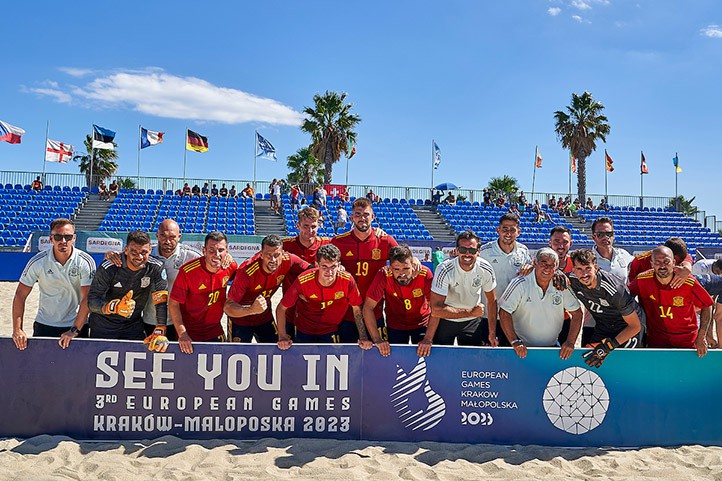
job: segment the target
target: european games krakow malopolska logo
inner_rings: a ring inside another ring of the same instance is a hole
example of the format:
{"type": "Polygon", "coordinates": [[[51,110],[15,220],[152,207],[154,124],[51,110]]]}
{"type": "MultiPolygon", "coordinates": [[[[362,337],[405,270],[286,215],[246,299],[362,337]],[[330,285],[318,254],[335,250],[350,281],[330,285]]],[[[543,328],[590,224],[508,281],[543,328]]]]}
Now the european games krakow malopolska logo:
{"type": "Polygon", "coordinates": [[[606,415],[610,401],[609,394],[601,378],[595,373],[587,369],[579,367],[571,367],[558,372],[550,379],[544,392],[542,401],[545,412],[553,425],[559,429],[575,435],[581,435],[594,429],[602,423],[606,415]]]}
{"type": "Polygon", "coordinates": [[[444,399],[432,389],[427,378],[427,372],[425,358],[421,357],[414,368],[408,373],[397,364],[397,370],[396,381],[390,394],[391,402],[404,427],[414,430],[420,429],[424,431],[431,429],[441,421],[446,411],[446,405],[444,399]],[[421,403],[411,403],[411,397],[415,392],[414,399],[422,399],[421,403]]]}

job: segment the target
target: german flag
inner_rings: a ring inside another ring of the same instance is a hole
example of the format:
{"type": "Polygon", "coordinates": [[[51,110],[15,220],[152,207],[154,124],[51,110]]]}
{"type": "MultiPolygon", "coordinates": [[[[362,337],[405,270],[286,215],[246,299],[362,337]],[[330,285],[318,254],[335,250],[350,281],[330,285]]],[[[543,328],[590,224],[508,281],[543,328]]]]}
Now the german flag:
{"type": "Polygon", "coordinates": [[[187,129],[187,135],[186,150],[189,150],[199,152],[208,152],[208,142],[207,138],[197,133],[187,129]]]}

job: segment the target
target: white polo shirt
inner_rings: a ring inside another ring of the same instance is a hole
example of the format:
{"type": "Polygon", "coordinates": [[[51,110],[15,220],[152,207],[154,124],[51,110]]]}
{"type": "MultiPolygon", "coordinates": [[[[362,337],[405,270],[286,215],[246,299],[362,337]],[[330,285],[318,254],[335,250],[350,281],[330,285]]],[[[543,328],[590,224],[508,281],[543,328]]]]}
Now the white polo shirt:
{"type": "Polygon", "coordinates": [[[603,270],[614,274],[627,282],[628,278],[628,268],[634,257],[624,249],[615,247],[612,248],[612,259],[608,260],[600,255],[595,244],[593,250],[597,259],[598,266],[603,270]]]}
{"type": "MultiPolygon", "coordinates": [[[[438,265],[434,274],[431,291],[435,293],[446,297],[445,304],[451,307],[470,309],[479,304],[483,304],[481,292],[490,292],[496,288],[496,280],[494,271],[489,263],[479,257],[471,271],[466,271],[461,268],[458,257],[453,259],[449,259],[438,265]]],[[[475,318],[471,317],[447,320],[453,322],[461,322],[470,320],[475,318]]]]}
{"type": "Polygon", "coordinates": [[[39,288],[39,306],[35,321],[41,324],[54,327],[68,327],[72,326],[76,318],[81,299],[80,287],[90,286],[96,270],[96,264],[91,256],[79,249],[74,247],[68,261],[63,265],[58,262],[54,256],[53,249],[46,250],[32,257],[22,273],[19,282],[31,288],[38,282],[39,288]]]}
{"type": "Polygon", "coordinates": [[[527,247],[516,241],[513,250],[508,254],[503,251],[498,244],[498,240],[494,240],[483,245],[480,251],[480,257],[487,261],[493,268],[496,278],[497,283],[496,292],[497,298],[500,298],[511,281],[518,276],[519,269],[526,264],[531,264],[532,260],[527,247]]]}
{"type": "MultiPolygon", "coordinates": [[[[163,263],[166,272],[168,285],[168,292],[170,293],[181,266],[191,260],[201,257],[202,253],[192,246],[185,244],[179,242],[175,250],[171,256],[167,258],[160,254],[157,245],[151,250],[151,256],[163,263]]],[[[143,311],[143,321],[147,324],[156,325],[156,311],[152,299],[150,295],[143,311]]]]}
{"type": "Polygon", "coordinates": [[[713,265],[716,261],[716,259],[701,259],[693,264],[691,274],[696,276],[699,275],[713,275],[712,268],[713,265]]]}
{"type": "Polygon", "coordinates": [[[546,347],[556,346],[565,315],[565,309],[571,312],[580,309],[580,304],[569,287],[563,291],[557,290],[551,282],[545,293],[537,283],[534,272],[527,276],[518,276],[510,283],[500,300],[500,308],[512,315],[513,325],[517,335],[527,346],[546,347]]]}

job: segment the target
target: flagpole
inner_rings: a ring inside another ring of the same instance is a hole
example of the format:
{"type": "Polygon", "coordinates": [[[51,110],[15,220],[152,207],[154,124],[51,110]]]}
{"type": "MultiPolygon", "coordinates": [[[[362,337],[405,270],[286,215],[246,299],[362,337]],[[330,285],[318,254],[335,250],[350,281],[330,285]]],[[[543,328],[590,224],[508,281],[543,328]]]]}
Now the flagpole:
{"type": "MultiPolygon", "coordinates": [[[[643,203],[643,176],[644,174],[643,169],[644,163],[641,163],[640,166],[640,207],[644,208],[643,203]]],[[[644,159],[643,152],[644,151],[640,151],[641,153],[641,158],[644,159]]]]}
{"type": "Polygon", "coordinates": [[[535,178],[537,166],[537,158],[538,146],[535,147],[534,159],[534,163],[533,161],[534,167],[533,174],[532,189],[531,202],[534,202],[535,184],[535,178]]]}
{"type": "Polygon", "coordinates": [[[89,187],[92,192],[92,180],[93,172],[94,154],[95,150],[94,145],[94,134],[95,130],[94,127],[94,123],[92,127],[91,125],[91,152],[90,165],[89,186],[89,187]]]}
{"type": "MultiPolygon", "coordinates": [[[[184,184],[186,180],[186,168],[187,154],[187,150],[188,150],[186,145],[184,145],[184,154],[183,175],[183,180],[184,184]]],[[[188,139],[188,130],[186,126],[186,138],[185,142],[187,143],[188,139]]]]}
{"type": "Polygon", "coordinates": [[[605,201],[608,195],[608,159],[608,155],[606,150],[605,148],[604,169],[605,189],[605,201]]]}
{"type": "Polygon", "coordinates": [[[349,158],[347,155],[346,168],[345,185],[348,186],[348,182],[349,166],[349,158]]]}
{"type": "Polygon", "coordinates": [[[47,120],[46,123],[46,134],[45,141],[46,139],[44,150],[45,148],[45,151],[43,157],[43,172],[42,176],[43,186],[46,182],[46,174],[47,150],[47,146],[49,135],[49,120],[47,120]]]}
{"type": "Polygon", "coordinates": [[[254,191],[257,190],[256,184],[257,182],[257,168],[258,146],[258,134],[257,130],[253,132],[255,133],[254,141],[254,170],[253,185],[254,191]]]}
{"type": "Polygon", "coordinates": [[[138,156],[137,177],[137,183],[136,188],[140,188],[140,174],[141,152],[141,135],[142,135],[141,131],[142,127],[139,123],[139,127],[138,148],[138,156]]]}
{"type": "Polygon", "coordinates": [[[675,198],[679,197],[678,196],[678,169],[679,171],[678,162],[678,154],[676,151],[675,156],[677,163],[675,166],[675,198]]]}
{"type": "Polygon", "coordinates": [[[572,198],[572,168],[571,161],[572,163],[572,158],[571,149],[570,151],[570,156],[568,164],[568,185],[569,199],[571,202],[572,198]]]}
{"type": "Polygon", "coordinates": [[[436,140],[432,139],[431,152],[432,153],[431,158],[431,193],[433,197],[434,191],[434,145],[435,141],[436,140]]]}

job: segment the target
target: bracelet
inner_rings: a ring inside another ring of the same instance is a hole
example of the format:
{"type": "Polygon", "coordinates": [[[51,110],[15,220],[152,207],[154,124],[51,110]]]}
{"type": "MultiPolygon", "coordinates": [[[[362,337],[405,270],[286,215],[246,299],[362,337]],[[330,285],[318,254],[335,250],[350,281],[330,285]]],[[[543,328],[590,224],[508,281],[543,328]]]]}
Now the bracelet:
{"type": "Polygon", "coordinates": [[[514,347],[518,345],[523,345],[524,341],[518,338],[512,341],[511,342],[511,346],[514,347]]]}

